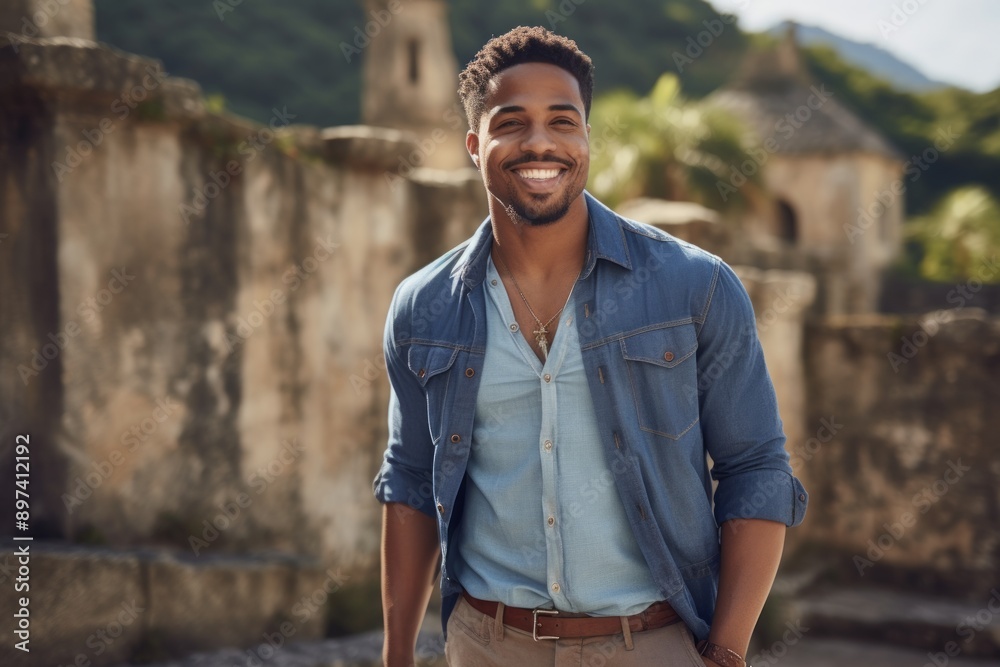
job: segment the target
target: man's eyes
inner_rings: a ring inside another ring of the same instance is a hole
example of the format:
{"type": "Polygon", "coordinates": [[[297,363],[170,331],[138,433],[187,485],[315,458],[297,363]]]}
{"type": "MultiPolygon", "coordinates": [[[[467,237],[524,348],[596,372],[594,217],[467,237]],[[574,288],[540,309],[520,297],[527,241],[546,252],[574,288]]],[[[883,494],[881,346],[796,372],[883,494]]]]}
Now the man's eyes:
{"type": "MultiPolygon", "coordinates": [[[[576,122],[568,118],[558,118],[551,122],[554,124],[570,126],[576,126],[576,122]]],[[[495,127],[499,129],[521,124],[521,122],[514,119],[510,119],[502,122],[495,127]]]]}

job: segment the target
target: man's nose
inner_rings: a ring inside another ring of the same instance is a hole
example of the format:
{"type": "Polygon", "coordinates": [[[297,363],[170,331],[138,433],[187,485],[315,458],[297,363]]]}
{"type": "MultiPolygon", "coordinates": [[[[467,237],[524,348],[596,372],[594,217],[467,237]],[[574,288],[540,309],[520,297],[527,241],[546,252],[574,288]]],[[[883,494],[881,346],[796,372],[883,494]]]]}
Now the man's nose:
{"type": "Polygon", "coordinates": [[[555,150],[557,146],[548,128],[543,124],[533,124],[528,129],[521,143],[521,150],[527,153],[532,153],[540,156],[555,150]]]}

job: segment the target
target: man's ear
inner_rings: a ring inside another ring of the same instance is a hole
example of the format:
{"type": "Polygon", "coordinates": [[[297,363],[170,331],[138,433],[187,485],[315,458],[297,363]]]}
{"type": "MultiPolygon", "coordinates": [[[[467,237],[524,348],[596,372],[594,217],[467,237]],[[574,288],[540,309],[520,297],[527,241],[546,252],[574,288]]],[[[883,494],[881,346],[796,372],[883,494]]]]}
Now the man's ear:
{"type": "Polygon", "coordinates": [[[469,153],[476,168],[480,169],[479,146],[479,142],[478,135],[471,130],[468,130],[466,138],[466,146],[469,153]]]}

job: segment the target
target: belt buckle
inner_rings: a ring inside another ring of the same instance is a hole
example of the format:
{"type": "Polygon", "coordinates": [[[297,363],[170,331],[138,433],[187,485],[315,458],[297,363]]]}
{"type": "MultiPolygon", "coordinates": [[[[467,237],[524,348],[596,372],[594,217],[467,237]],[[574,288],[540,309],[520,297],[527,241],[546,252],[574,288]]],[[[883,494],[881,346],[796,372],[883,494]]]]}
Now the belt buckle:
{"type": "Polygon", "coordinates": [[[532,610],[533,624],[533,639],[536,641],[543,639],[560,639],[556,636],[540,636],[537,634],[539,625],[538,620],[538,614],[558,615],[559,611],[555,609],[550,610],[546,609],[539,609],[537,608],[532,610]]]}

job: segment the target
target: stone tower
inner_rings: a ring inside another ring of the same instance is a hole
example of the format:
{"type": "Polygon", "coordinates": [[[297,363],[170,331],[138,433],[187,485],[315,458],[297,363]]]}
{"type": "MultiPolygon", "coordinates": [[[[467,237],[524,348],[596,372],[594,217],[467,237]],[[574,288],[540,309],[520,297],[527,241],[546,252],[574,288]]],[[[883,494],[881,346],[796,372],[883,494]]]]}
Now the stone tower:
{"type": "Polygon", "coordinates": [[[840,102],[832,91],[810,77],[798,47],[793,23],[778,45],[749,53],[732,81],[706,99],[709,104],[731,111],[756,134],[761,148],[740,165],[732,165],[728,186],[761,171],[767,197],[744,216],[744,231],[754,237],[779,238],[790,250],[819,257],[837,258],[842,267],[836,289],[827,294],[826,312],[870,312],[876,309],[880,273],[894,260],[901,246],[904,205],[903,156],[877,131],[840,102]]]}
{"type": "Polygon", "coordinates": [[[94,40],[94,17],[92,0],[4,0],[0,6],[0,46],[19,38],[71,37],[94,40]]]}
{"type": "Polygon", "coordinates": [[[371,41],[364,50],[362,117],[364,124],[412,131],[418,140],[418,150],[410,155],[405,168],[425,167],[452,169],[473,166],[464,145],[467,124],[457,93],[458,64],[453,53],[447,17],[447,6],[445,0],[367,0],[364,33],[371,41]]]}

